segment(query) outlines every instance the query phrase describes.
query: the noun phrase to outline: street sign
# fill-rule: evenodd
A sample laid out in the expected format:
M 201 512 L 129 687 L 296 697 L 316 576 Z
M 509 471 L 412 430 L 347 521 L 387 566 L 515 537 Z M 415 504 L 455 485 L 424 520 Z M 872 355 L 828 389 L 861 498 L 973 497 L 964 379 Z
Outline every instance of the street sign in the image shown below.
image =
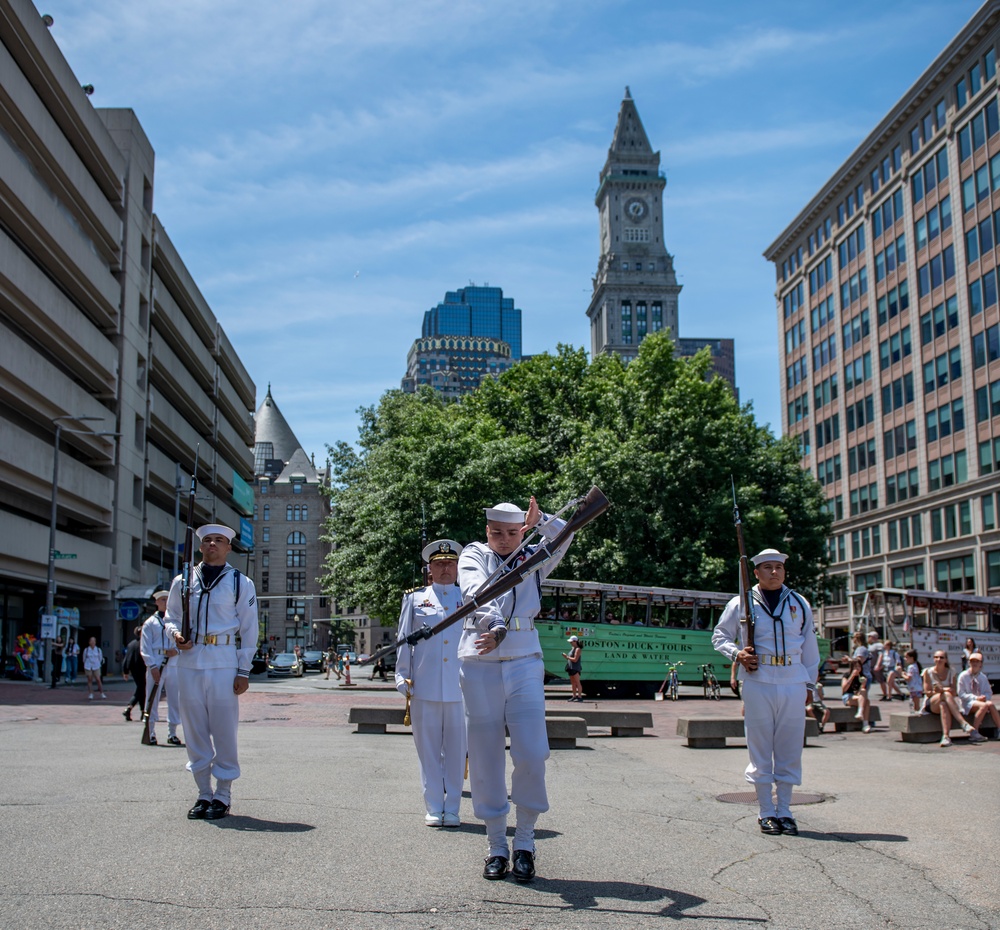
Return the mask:
M 133 601 L 122 601 L 118 609 L 118 614 L 121 619 L 128 622 L 137 620 L 140 615 L 141 609 L 139 604 Z
M 53 559 L 76 559 L 78 556 L 74 553 L 62 553 L 56 549 L 53 553 Z
M 54 614 L 41 614 L 41 639 L 53 639 L 56 635 L 58 617 Z

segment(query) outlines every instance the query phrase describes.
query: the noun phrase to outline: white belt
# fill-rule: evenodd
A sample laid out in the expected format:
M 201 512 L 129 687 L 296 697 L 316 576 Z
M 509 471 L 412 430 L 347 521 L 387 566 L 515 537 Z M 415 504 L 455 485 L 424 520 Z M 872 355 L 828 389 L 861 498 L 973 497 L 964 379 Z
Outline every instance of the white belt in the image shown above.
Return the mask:
M 226 645 L 235 644 L 235 636 L 228 634 L 205 634 L 197 635 L 193 638 L 195 643 L 206 645 Z
M 507 621 L 507 627 L 508 633 L 527 632 L 534 631 L 535 627 L 533 618 L 519 618 L 515 617 Z M 474 617 L 464 620 L 463 627 L 466 630 L 473 630 L 478 629 L 478 619 Z
M 787 666 L 795 664 L 800 664 L 799 658 L 792 656 L 762 655 L 758 657 L 760 664 L 776 666 Z

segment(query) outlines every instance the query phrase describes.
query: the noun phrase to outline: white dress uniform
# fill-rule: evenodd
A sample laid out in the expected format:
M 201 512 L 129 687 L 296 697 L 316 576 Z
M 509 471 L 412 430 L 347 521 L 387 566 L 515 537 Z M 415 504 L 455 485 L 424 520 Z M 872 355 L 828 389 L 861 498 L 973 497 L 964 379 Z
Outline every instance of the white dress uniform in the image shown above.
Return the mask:
M 159 720 L 159 705 L 165 692 L 167 703 L 168 737 L 175 737 L 177 726 L 180 722 L 179 702 L 177 690 L 177 656 L 169 657 L 165 654 L 169 650 L 177 651 L 172 628 L 167 626 L 164 616 L 157 611 L 143 623 L 140 638 L 140 652 L 146 665 L 146 684 L 147 704 L 155 689 L 159 687 L 159 692 L 152 702 L 148 728 L 151 739 L 155 737 L 155 725 Z M 151 669 L 160 668 L 160 680 L 158 685 L 154 682 Z
M 458 815 L 461 801 L 467 748 L 465 716 L 459 679 L 458 646 L 460 631 L 453 625 L 438 635 L 422 640 L 414 647 L 402 642 L 397 651 L 395 678 L 397 690 L 406 695 L 408 688 L 407 679 L 412 681 L 410 710 L 413 735 L 420 765 L 424 801 L 427 815 L 440 818 L 444 814 Z M 460 586 L 433 584 L 404 595 L 398 626 L 398 640 L 425 625 L 433 626 L 462 605 Z
M 203 564 L 193 570 L 190 594 L 191 648 L 180 652 L 177 659 L 180 711 L 189 762 L 186 767 L 192 772 L 199 791 L 198 800 L 219 800 L 229 805 L 231 781 L 240 776 L 237 743 L 239 704 L 233 689 L 237 673 L 249 677 L 259 633 L 255 586 L 250 579 L 227 564 L 212 583 L 204 583 Z M 179 632 L 182 620 L 181 579 L 179 575 L 172 583 L 167 603 L 166 620 Z M 212 774 L 218 781 L 214 793 L 211 782 Z
M 745 711 L 745 726 L 750 762 L 745 771 L 746 780 L 755 785 L 760 807 L 760 817 L 791 817 L 790 806 L 793 786 L 801 783 L 801 766 L 805 721 L 804 710 L 807 686 L 816 681 L 819 661 L 818 647 L 811 608 L 806 600 L 786 586 L 782 586 L 777 606 L 773 612 L 756 584 L 751 591 L 755 619 L 754 634 L 758 668 L 753 673 L 739 667 Z M 712 646 L 732 662 L 747 642 L 746 624 L 740 624 L 741 600 L 738 595 L 727 604 L 713 633 Z M 777 806 L 771 796 L 772 782 L 777 795 Z
M 513 848 L 534 852 L 534 826 L 538 816 L 549 808 L 545 783 L 545 762 L 549 755 L 545 721 L 542 652 L 534 621 L 540 610 L 540 583 L 558 565 L 572 540 L 570 536 L 537 573 L 529 576 L 512 590 L 480 608 L 465 620 L 460 640 L 461 682 L 467 718 L 470 786 L 475 816 L 485 821 L 490 855 L 509 857 L 506 835 L 509 806 L 506 779 L 505 725 L 510 734 L 510 752 L 513 768 L 509 798 L 516 807 L 516 825 Z M 468 601 L 504 560 L 484 543 L 474 542 L 465 547 L 459 559 L 459 582 L 464 599 Z M 479 656 L 474 640 L 497 625 L 506 625 L 507 634 L 497 649 Z M 566 522 L 543 514 L 537 526 L 545 539 L 556 537 Z M 517 558 L 515 565 L 530 556 L 538 547 L 531 544 Z

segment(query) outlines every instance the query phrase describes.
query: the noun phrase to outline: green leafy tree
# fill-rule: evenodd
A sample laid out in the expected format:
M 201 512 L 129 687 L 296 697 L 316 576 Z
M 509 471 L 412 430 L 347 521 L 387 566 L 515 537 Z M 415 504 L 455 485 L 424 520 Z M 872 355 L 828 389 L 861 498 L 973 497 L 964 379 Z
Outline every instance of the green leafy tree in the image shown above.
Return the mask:
M 330 535 L 337 545 L 327 564 L 326 586 L 340 600 L 364 605 L 383 618 L 395 617 L 401 591 L 417 583 L 423 525 L 428 539 L 449 535 L 461 542 L 483 538 L 483 507 L 504 499 L 526 504 L 531 492 L 550 513 L 597 483 L 613 507 L 582 533 L 557 571 L 561 577 L 712 590 L 737 590 L 736 556 L 731 480 L 735 480 L 749 554 L 771 545 L 789 552 L 789 581 L 812 595 L 823 587 L 826 565 L 826 538 L 831 524 L 820 485 L 800 465 L 796 442 L 777 438 L 756 422 L 749 405 L 741 408 L 724 380 L 707 377 L 711 361 L 706 349 L 692 359 L 676 359 L 668 333 L 655 333 L 642 340 L 637 358 L 626 367 L 617 356 L 601 356 L 588 364 L 584 351 L 568 347 L 526 360 L 456 403 L 447 403 L 428 388 L 412 396 L 389 391 L 377 407 L 363 410 L 358 452 L 342 443 L 334 451 L 334 483 Z

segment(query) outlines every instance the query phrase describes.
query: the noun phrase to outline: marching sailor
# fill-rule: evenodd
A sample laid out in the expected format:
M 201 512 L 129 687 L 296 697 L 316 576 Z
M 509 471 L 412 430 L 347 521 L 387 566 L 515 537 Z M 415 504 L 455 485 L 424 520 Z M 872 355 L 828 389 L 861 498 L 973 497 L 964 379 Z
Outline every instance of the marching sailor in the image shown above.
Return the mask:
M 745 771 L 745 779 L 754 785 L 759 805 L 759 825 L 762 833 L 797 835 L 798 829 L 790 810 L 793 786 L 801 784 L 803 742 L 805 722 L 804 706 L 808 687 L 816 681 L 819 662 L 818 646 L 811 608 L 807 601 L 784 584 L 786 554 L 767 548 L 752 558 L 758 583 L 752 588 L 755 652 L 746 651 L 747 631 L 741 620 L 741 599 L 738 595 L 727 604 L 712 635 L 712 646 L 731 661 L 738 661 L 745 712 L 745 728 L 750 761 Z
M 152 594 L 158 608 L 142 625 L 139 650 L 146 667 L 146 685 L 145 692 L 151 699 L 148 729 L 150 746 L 156 746 L 155 725 L 159 718 L 159 705 L 165 691 L 167 702 L 168 744 L 178 746 L 183 745 L 175 733 L 180 719 L 177 686 L 176 661 L 170 661 L 179 654 L 172 631 L 168 629 L 165 618 L 168 591 L 160 590 Z
M 166 614 L 180 651 L 177 658 L 180 710 L 189 760 L 187 767 L 192 773 L 199 793 L 196 802 L 187 815 L 189 819 L 219 819 L 226 816 L 230 810 L 232 781 L 240 776 L 237 741 L 239 710 L 238 696 L 248 690 L 250 672 L 259 632 L 255 589 L 252 581 L 226 562 L 235 530 L 220 524 L 209 524 L 196 529 L 203 560 L 191 573 L 190 598 L 190 638 L 185 641 L 181 634 L 182 614 L 182 576 L 177 576 L 171 585 Z
M 459 679 L 458 643 L 459 631 L 452 627 L 411 647 L 401 640 L 425 625 L 432 626 L 462 606 L 462 595 L 457 583 L 458 559 L 463 547 L 453 540 L 441 539 L 428 544 L 421 552 L 433 583 L 404 595 L 398 626 L 399 644 L 395 674 L 396 689 L 409 698 L 412 729 L 421 771 L 426 826 L 458 828 L 466 758 L 466 724 Z
M 545 762 L 549 754 L 545 722 L 542 652 L 534 621 L 540 610 L 540 583 L 557 566 L 572 540 L 571 535 L 537 572 L 528 576 L 510 591 L 478 608 L 464 623 L 459 646 L 461 681 L 467 720 L 470 783 L 474 814 L 485 822 L 489 849 L 482 877 L 491 880 L 502 880 L 510 869 L 515 879 L 524 883 L 534 879 L 534 828 L 538 816 L 549 808 L 545 783 Z M 508 502 L 485 509 L 487 543 L 473 542 L 464 547 L 458 563 L 459 584 L 465 601 L 470 601 L 483 584 L 518 547 L 524 537 L 537 523 L 544 539 L 555 537 L 566 522 L 542 514 L 533 496 L 527 512 Z M 506 778 L 505 726 L 509 732 L 513 770 L 509 797 L 517 809 L 512 863 L 506 836 L 509 805 Z M 538 546 L 527 546 L 505 571 L 531 556 Z

